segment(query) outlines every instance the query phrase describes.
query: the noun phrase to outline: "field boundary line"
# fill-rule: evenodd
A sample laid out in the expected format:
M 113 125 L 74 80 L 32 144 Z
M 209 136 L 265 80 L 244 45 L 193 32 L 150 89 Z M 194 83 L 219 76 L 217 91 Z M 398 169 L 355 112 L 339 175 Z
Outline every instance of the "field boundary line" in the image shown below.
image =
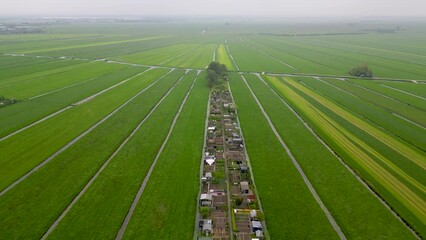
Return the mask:
M 153 69 L 154 68 L 150 68 L 146 70 L 144 70 L 144 71 L 126 79 L 118 83 L 103 90 L 84 99 L 77 102 L 72 105 L 80 105 L 85 103 L 108 91 L 115 88 L 116 87 L 127 82 L 132 79 L 137 77 Z
M 0 197 L 7 193 L 10 190 L 28 177 L 41 168 L 57 156 L 66 150 L 73 145 L 82 138 L 88 134 L 92 131 L 98 126 L 104 122 L 133 100 L 141 94 L 143 93 L 157 83 L 160 79 L 158 79 L 140 91 L 139 92 L 106 116 L 88 129 L 72 140 L 67 144 L 42 162 L 32 169 L 30 171 L 14 182 L 2 191 L 0 193 Z
M 264 54 L 265 55 L 270 57 L 282 64 L 291 68 L 295 70 L 299 70 L 298 69 L 287 63 L 273 56 L 272 55 L 265 52 L 261 50 L 254 46 L 252 46 L 253 48 L 259 52 Z
M 129 210 L 115 239 L 117 240 L 121 240 L 123 237 L 129 223 L 139 201 L 149 180 L 157 162 L 161 155 L 163 150 L 165 147 L 171 135 L 182 110 L 199 76 L 196 76 L 193 81 L 193 82 L 181 104 L 170 127 L 169 131 L 154 160 L 138 191 Z
M 392 112 L 392 116 L 393 115 L 408 122 L 417 126 L 423 129 L 424 130 L 426 130 L 426 128 L 419 124 L 417 124 L 417 123 L 410 120 L 394 112 Z
M 345 93 L 355 97 L 359 99 L 375 106 L 386 111 L 399 118 L 407 122 L 423 129 L 424 130 L 426 130 L 426 128 L 423 126 L 400 115 L 394 112 L 375 104 L 375 103 L 359 97 L 345 90 L 341 89 L 333 84 L 329 83 L 328 82 L 316 77 L 313 79 L 316 79 L 335 88 L 340 90 Z M 391 134 L 401 139 L 405 142 L 417 148 L 419 148 L 418 146 L 410 142 L 401 136 L 380 125 L 380 124 L 365 116 L 350 109 L 345 105 L 343 104 L 339 104 L 346 109 L 346 111 L 353 113 L 356 116 L 360 118 L 364 119 L 379 129 L 381 129 L 387 133 Z M 389 97 L 391 99 L 403 104 L 407 105 L 407 103 L 399 101 L 399 100 Z M 314 91 L 314 89 L 310 86 L 307 85 L 303 82 L 299 82 L 301 83 L 310 89 Z M 326 94 L 323 95 L 330 100 L 335 101 L 330 97 Z M 425 111 L 423 110 L 411 105 L 408 105 L 418 110 Z M 364 89 L 373 91 L 373 93 L 382 94 L 367 88 Z M 354 84 L 359 87 L 363 88 L 365 87 L 361 86 Z M 345 81 L 349 83 L 351 82 L 347 81 Z
M 244 146 L 244 151 L 247 163 L 251 176 L 252 184 L 255 192 L 258 197 L 257 200 L 258 206 L 261 212 L 265 213 L 262 206 L 260 197 L 259 192 L 257 189 L 256 183 L 255 183 L 253 170 L 249 156 L 246 146 Z M 236 109 L 236 119 L 238 123 L 240 130 L 239 128 L 240 135 L 242 139 L 245 139 L 243 133 L 241 123 L 239 119 L 238 109 Z M 267 240 L 268 239 L 270 238 L 269 233 L 267 229 L 266 220 L 263 220 L 263 230 L 265 234 L 265 236 L 268 236 Z M 232 101 L 234 104 L 236 103 L 233 96 L 231 88 L 228 81 L 227 83 L 230 94 Z
M 404 224 L 416 238 L 420 239 L 414 230 L 403 220 L 401 216 L 396 213 L 380 195 L 370 187 L 366 181 L 360 176 L 329 146 L 313 129 L 288 103 L 259 75 L 256 75 L 285 106 L 302 122 L 306 129 L 308 129 L 311 133 L 332 155 L 336 157 L 343 166 L 363 185 L 372 195 L 376 197 L 383 206 L 390 211 L 393 216 L 397 218 L 400 222 Z
M 160 66 L 176 59 L 187 54 L 195 51 L 201 48 L 203 46 L 198 46 L 200 47 L 196 47 L 195 49 L 192 49 L 188 51 L 186 51 L 175 56 L 171 58 L 170 58 L 163 62 L 157 65 L 161 65 Z
M 31 97 L 26 100 L 30 100 L 38 98 L 43 96 L 48 95 L 52 93 L 60 91 L 71 87 L 86 83 L 97 79 L 103 76 L 105 75 L 102 75 L 102 76 L 94 77 L 90 79 L 79 82 L 69 85 L 47 92 Z
M 56 75 L 68 73 L 73 71 L 77 71 L 82 68 L 88 67 L 93 61 L 91 61 L 87 62 L 64 66 L 60 66 L 52 69 L 42 70 L 41 70 L 31 73 L 5 78 L 7 79 L 20 78 L 24 78 L 24 80 L 10 83 L 4 85 L 0 85 L 0 89 L 1 89 L 17 85 L 39 80 L 42 78 L 47 78 Z M 58 72 L 48 73 L 46 74 L 42 72 L 47 72 L 52 70 L 61 70 Z M 35 77 L 28 77 L 28 75 L 32 75 L 34 74 L 42 74 Z M 55 62 L 62 62 L 68 61 L 73 59 L 66 59 L 68 60 L 63 60 L 57 61 Z
M 198 230 L 197 232 L 198 226 L 198 221 L 200 220 L 199 205 L 200 198 L 202 186 L 202 180 L 201 180 L 203 176 L 204 162 L 205 151 L 206 147 L 208 127 L 210 108 L 210 103 L 211 93 L 209 90 L 209 97 L 207 103 L 207 108 L 205 121 L 204 136 L 203 145 L 200 164 L 199 177 L 200 181 L 199 182 L 199 189 L 197 197 L 196 216 L 194 230 L 193 236 L 193 240 L 197 240 Z
M 216 56 L 217 52 L 216 54 L 218 47 L 218 45 L 216 45 L 216 47 L 213 53 L 213 60 L 212 58 L 213 62 L 216 62 Z
M 140 38 L 125 40 L 113 41 L 107 42 L 93 43 L 89 43 L 78 45 L 73 45 L 64 47 L 60 47 L 46 48 L 37 50 L 27 51 L 23 51 L 20 53 L 24 54 L 41 53 L 59 51 L 72 49 L 76 49 L 90 47 L 94 47 L 112 45 L 125 43 L 134 42 L 140 42 L 158 39 L 168 38 L 172 37 L 166 35 L 164 36 L 148 37 Z
M 225 39 L 225 44 L 224 44 L 226 48 L 229 55 L 229 56 L 234 64 L 238 71 L 240 71 L 240 69 L 233 56 L 227 44 L 227 42 Z
M 383 84 L 380 84 L 380 85 L 393 90 L 398 91 L 411 96 L 424 100 L 426 100 L 426 98 L 422 97 L 412 93 L 396 88 Z
M 315 79 L 336 89 L 343 92 L 356 98 L 361 99 L 361 98 L 345 90 L 326 81 L 325 81 L 319 77 L 312 77 Z M 342 80 L 346 82 L 348 81 L 344 80 Z
M 244 76 L 241 76 L 244 82 L 250 91 L 258 106 L 261 110 L 264 116 L 268 122 L 277 139 L 278 139 L 282 146 L 285 150 L 287 154 L 291 159 L 294 165 L 301 176 L 312 195 L 326 216 L 329 222 L 335 231 L 338 235 L 341 240 L 346 240 L 346 238 L 339 226 L 327 208 L 324 204 L 307 177 L 299 164 L 293 155 L 290 150 L 277 131 L 271 120 L 260 102 L 247 82 Z
M 56 220 L 42 237 L 41 240 L 47 239 L 47 238 L 58 225 L 61 221 L 84 194 L 103 171 L 114 157 L 116 156 L 127 143 L 136 133 L 155 111 L 158 107 L 169 94 L 173 91 L 175 87 L 181 80 L 183 77 L 182 75 L 177 82 L 170 88 L 156 104 L 144 118 L 130 134 L 120 145 L 110 156 L 104 163 L 101 167 L 78 194 L 66 208 Z M 158 79 L 161 80 L 174 70 L 172 70 L 165 75 Z
M 0 142 L 5 140 L 21 132 L 38 124 L 55 116 L 73 107 L 74 106 L 68 106 L 64 108 L 51 114 L 24 127 L 1 138 L 0 137 Z
M 1 138 L 0 137 L 0 142 L 5 140 L 23 131 L 55 116 L 79 104 L 71 104 L 71 105 L 57 111 L 39 120 L 13 132 Z M 79 101 L 78 103 L 85 101 L 88 101 L 103 93 L 112 89 L 113 88 L 117 87 L 117 86 L 130 80 L 133 78 L 138 76 L 152 69 L 153 68 L 150 68 L 146 70 L 133 76 L 122 81 L 114 85 L 100 91 L 84 99 Z

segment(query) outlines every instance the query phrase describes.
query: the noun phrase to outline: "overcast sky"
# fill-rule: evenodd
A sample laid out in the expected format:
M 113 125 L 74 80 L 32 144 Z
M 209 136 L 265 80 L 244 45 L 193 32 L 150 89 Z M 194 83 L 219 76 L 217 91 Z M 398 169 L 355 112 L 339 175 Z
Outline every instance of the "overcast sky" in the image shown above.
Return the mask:
M 403 16 L 426 17 L 426 0 L 0 0 L 0 16 L 22 15 L 65 16 L 78 16 L 127 15 L 139 16 L 150 15 L 219 15 L 242 16 L 257 16 L 261 17 L 265 16 L 280 17 L 333 16 Z

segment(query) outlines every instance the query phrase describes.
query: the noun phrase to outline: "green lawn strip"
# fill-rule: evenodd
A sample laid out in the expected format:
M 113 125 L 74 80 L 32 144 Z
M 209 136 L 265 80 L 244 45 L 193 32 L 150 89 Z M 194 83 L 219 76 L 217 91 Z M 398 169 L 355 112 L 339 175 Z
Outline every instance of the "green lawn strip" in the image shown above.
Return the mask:
M 355 113 L 369 121 L 373 122 L 377 126 L 384 129 L 392 134 L 421 149 L 426 149 L 426 144 L 425 133 L 421 128 L 394 115 L 390 112 L 365 100 L 355 96 L 350 93 L 341 91 L 319 80 L 310 78 L 293 78 L 302 82 L 312 90 L 322 94 L 340 106 L 351 112 Z
M 391 148 L 376 138 L 372 138 L 370 134 L 360 129 L 356 125 L 337 114 L 328 108 L 320 104 L 309 95 L 299 90 L 284 82 L 289 87 L 316 109 L 328 117 L 341 126 L 347 131 L 354 135 L 360 141 L 355 141 L 350 138 L 352 143 L 363 149 L 369 156 L 403 183 L 413 191 L 421 196 L 425 195 L 424 186 L 426 182 L 426 178 L 423 169 L 402 155 L 398 151 Z M 367 145 L 367 148 L 363 147 Z M 362 147 L 359 142 L 363 145 Z
M 281 92 L 286 99 L 290 101 L 311 120 L 320 131 L 321 135 L 326 134 L 333 140 L 333 144 L 339 146 L 339 150 L 345 151 L 347 156 L 350 156 L 352 161 L 357 162 L 363 169 L 389 192 L 397 201 L 393 201 L 391 197 L 385 199 L 391 202 L 393 207 L 403 216 L 409 216 L 408 221 L 415 227 L 417 231 L 422 231 L 424 224 L 426 204 L 423 198 L 419 196 L 412 191 L 404 184 L 374 160 L 367 152 L 382 160 L 386 160 L 371 148 L 330 118 L 317 109 L 286 85 L 275 78 L 268 78 L 271 83 Z M 401 203 L 404 208 L 399 208 Z M 403 209 L 408 208 L 408 213 Z
M 396 60 L 419 65 L 426 65 L 426 60 L 425 56 L 418 55 L 405 52 L 375 48 L 366 46 L 362 46 L 346 43 L 339 43 L 330 39 L 329 40 L 317 39 L 319 38 L 314 39 L 304 38 L 303 41 L 310 44 L 328 47 L 332 49 L 342 50 L 345 51 L 365 54 L 367 56 L 371 56 L 384 58 Z
M 51 47 L 55 47 L 68 46 L 77 44 L 88 43 L 103 41 L 111 39 L 125 39 L 127 36 L 122 36 L 120 37 L 112 35 L 106 36 L 99 35 L 95 35 L 67 34 L 67 36 L 63 35 L 55 35 L 51 33 L 46 34 L 47 38 L 40 38 L 36 39 L 31 36 L 26 35 L 25 37 L 22 36 L 20 37 L 21 41 L 19 42 L 10 42 L 0 47 L 0 51 L 14 52 L 44 48 L 47 46 Z M 25 39 L 25 42 L 22 42 L 22 39 Z
M 352 82 L 370 89 L 372 90 L 393 98 L 397 100 L 406 104 L 422 110 L 426 112 L 426 100 L 395 90 L 387 87 L 380 84 L 380 82 L 374 81 L 355 79 L 348 79 L 348 81 Z M 411 82 L 407 82 L 404 84 L 411 85 L 420 85 Z M 426 91 L 426 87 L 424 90 Z
M 68 205 L 104 163 L 147 114 L 162 97 L 174 84 L 184 72 L 175 70 L 160 81 L 120 110 L 114 115 L 57 157 L 0 198 L 0 212 L 4 218 L 0 219 L 0 239 L 15 239 L 40 238 Z
M 169 46 L 156 48 L 149 50 L 121 56 L 115 57 L 112 59 L 135 63 L 144 64 L 151 64 L 158 65 L 172 58 L 196 48 L 201 46 L 198 44 L 174 44 Z
M 426 169 L 426 161 L 424 161 L 424 154 L 419 152 L 419 150 L 414 149 L 407 144 L 401 141 L 390 135 L 384 131 L 372 125 L 351 113 L 340 107 L 304 86 L 298 83 L 293 80 L 289 79 L 288 83 L 294 87 L 307 94 L 321 104 L 349 121 L 364 131 L 370 134 L 371 136 L 376 138 L 397 151 L 401 152 L 401 154 L 415 163 L 423 169 Z
M 36 70 L 38 66 L 39 67 L 43 68 L 46 64 L 47 66 L 45 67 L 49 68 L 49 64 L 54 62 L 58 62 L 57 60 L 44 58 L 33 58 L 27 57 L 9 56 L 0 54 L 0 70 L 2 70 L 0 76 L 1 79 L 22 74 L 21 72 L 25 69 L 27 69 L 27 71 L 32 71 L 30 72 L 37 71 L 32 69 L 34 67 Z M 28 66 L 32 66 L 29 69 Z
M 25 131 L 4 140 L 0 146 L 0 189 L 2 190 L 24 174 L 57 151 L 86 130 L 98 122 L 108 114 L 167 72 L 167 70 L 161 69 L 156 69 L 141 75 L 99 96 L 84 104 L 76 106 Z
M 286 51 L 302 55 L 310 58 L 314 61 L 320 62 L 325 65 L 332 66 L 338 70 L 334 73 L 339 75 L 346 74 L 352 68 L 362 63 L 368 63 L 369 65 L 374 71 L 375 76 L 398 78 L 405 78 L 424 79 L 425 75 L 423 70 L 424 66 L 381 57 L 369 56 L 363 54 L 333 49 L 326 47 L 315 46 L 307 44 L 304 42 L 290 38 L 280 39 L 275 38 L 275 41 L 279 41 L 280 44 L 288 45 Z
M 254 178 L 262 204 L 271 239 L 338 239 L 338 236 L 331 226 L 321 209 L 309 191 L 303 180 L 273 132 L 241 78 L 238 76 L 232 76 L 230 81 L 232 90 L 239 113 L 242 129 L 245 137 L 245 141 L 253 170 Z
M 30 64 L 34 64 L 35 63 L 34 59 L 28 58 L 23 58 L 0 53 L 0 70 L 8 69 L 17 67 L 21 67 L 26 66 Z M 49 59 L 36 59 L 37 62 L 41 63 L 45 63 L 53 60 Z
M 45 93 L 67 86 L 92 79 L 127 67 L 129 66 L 114 64 L 109 64 L 98 62 L 94 62 L 89 64 L 82 68 L 62 73 L 55 74 L 29 81 L 24 82 L 6 87 L 1 88 L 0 91 L 2 95 L 8 98 L 12 98 L 16 99 L 23 100 Z
M 290 52 L 291 48 L 283 44 L 279 44 L 275 42 L 272 42 L 270 38 L 256 38 L 250 37 L 251 40 L 255 41 L 255 46 L 259 49 L 293 66 L 297 68 L 296 72 L 303 73 L 307 73 L 312 72 L 324 74 L 335 74 L 337 70 L 332 66 L 328 66 L 319 61 L 314 61 L 308 56 L 301 55 L 296 52 Z
M 404 239 L 413 237 L 406 227 L 393 216 L 370 192 L 324 147 L 304 125 L 276 96 L 272 95 L 270 90 L 255 76 L 251 75 L 246 77 L 249 83 L 256 95 L 259 99 L 282 137 L 286 142 L 294 155 L 298 160 L 310 180 L 327 207 L 340 226 L 342 230 L 348 238 L 358 238 L 362 239 L 371 238 L 377 239 L 381 238 Z
M 226 65 L 228 70 L 236 70 L 236 67 L 235 67 L 233 62 L 228 53 L 225 45 L 224 44 L 220 44 L 217 49 L 217 52 L 216 61 Z
M 387 98 L 375 93 L 366 90 L 351 83 L 338 80 L 330 79 L 325 78 L 324 80 L 330 83 L 348 91 L 357 96 L 368 101 L 369 101 L 378 106 L 386 109 L 391 112 L 393 112 L 402 116 L 426 128 L 426 115 L 423 110 L 418 109 L 406 104 Z
M 35 63 L 35 66 L 28 67 L 24 67 L 23 71 L 18 71 L 14 72 L 9 70 L 0 72 L 1 77 L 0 78 L 0 91 L 4 87 L 9 85 L 22 83 L 23 82 L 32 81 L 44 77 L 55 74 L 69 71 L 78 69 L 86 66 L 90 64 L 89 62 L 85 62 L 74 60 L 61 60 L 59 61 L 57 60 L 48 64 L 44 64 L 40 65 Z
M 263 72 L 294 72 L 294 70 L 287 66 L 279 62 L 270 56 L 261 52 L 260 52 L 245 42 L 241 42 L 235 43 L 229 43 L 228 46 L 232 53 L 234 58 L 241 70 Z
M 419 190 L 422 194 L 426 194 L 426 188 L 424 184 L 426 178 L 422 177 L 419 179 L 414 177 L 411 173 L 415 170 L 424 173 L 424 171 L 422 168 L 418 168 L 418 165 L 417 163 L 403 154 L 402 155 L 405 159 L 413 163 L 417 164 L 412 166 L 411 168 L 416 168 L 412 171 L 408 171 L 404 168 L 401 168 L 398 163 L 391 160 L 382 154 L 380 150 L 365 142 L 363 138 L 360 138 L 353 132 L 346 128 L 350 132 L 359 138 L 361 142 L 363 144 L 372 151 L 368 151 L 373 155 L 377 156 L 381 156 L 377 158 L 389 168 L 407 181 Z M 324 106 L 327 110 L 331 110 L 331 111 L 363 131 L 372 134 L 365 129 L 360 128 L 356 121 L 352 119 L 347 117 L 342 111 L 337 111 L 329 106 L 322 104 L 319 106 Z M 286 83 L 293 87 L 302 93 L 310 97 L 305 97 L 305 99 L 309 101 L 309 99 L 314 100 L 313 105 L 320 103 L 322 103 L 313 97 L 312 92 L 305 92 L 293 86 L 304 86 L 297 83 L 293 80 L 288 78 L 287 79 Z M 393 148 L 384 142 L 384 143 L 398 154 L 401 152 L 397 148 Z M 383 144 L 383 140 L 379 138 L 375 139 L 380 140 Z M 341 125 L 346 127 L 348 125 Z M 304 88 L 305 91 L 308 88 Z M 323 100 L 327 100 L 324 97 Z M 393 137 L 392 135 L 388 137 Z
M 92 239 L 96 238 L 105 239 L 113 239 L 116 235 L 149 168 L 166 136 L 175 115 L 194 78 L 193 74 L 185 77 L 173 91 L 161 104 L 151 116 L 115 157 L 94 182 L 93 184 L 59 224 L 49 237 L 49 239 Z
M 0 108 L 0 138 L 5 136 L 32 123 L 66 107 L 73 103 L 77 102 L 105 89 L 146 69 L 141 67 L 128 67 L 111 73 L 97 77 L 97 78 L 91 81 L 74 86 L 33 99 L 26 101 L 19 102 L 4 108 Z
M 123 239 L 169 239 L 175 237 L 179 239 L 191 239 L 193 236 L 193 231 L 196 213 L 197 200 L 197 196 L 199 189 L 199 165 L 203 144 L 204 130 L 208 97 L 208 90 L 207 85 L 204 79 L 198 79 L 180 115 L 168 142 L 162 153 L 140 200 L 130 221 Z
M 379 81 L 379 83 L 384 85 L 392 87 L 398 89 L 420 96 L 424 98 L 426 98 L 426 85 L 424 84 L 419 84 L 402 82 L 392 81 Z
M 133 54 L 161 47 L 167 46 L 171 44 L 175 44 L 182 38 L 176 37 L 167 37 L 169 38 L 153 39 L 142 42 L 144 43 L 142 44 L 139 42 L 132 42 L 122 43 L 111 45 L 102 45 L 82 48 L 74 49 L 61 50 L 43 53 L 44 54 L 52 56 L 76 56 L 81 58 L 92 59 L 101 59 L 106 58 L 111 59 L 120 56 L 132 55 Z M 136 61 L 139 59 L 137 57 L 133 59 Z M 143 55 L 138 57 L 143 58 Z
M 205 69 L 212 60 L 213 56 L 213 53 L 216 47 L 216 45 L 210 44 L 206 44 L 206 45 L 202 47 L 197 49 L 193 52 L 191 52 L 166 63 L 165 65 L 169 66 L 178 67 L 185 67 L 194 68 Z
M 167 36 L 156 36 L 152 37 L 148 37 L 132 39 L 129 39 L 114 41 L 105 42 L 103 41 L 95 43 L 89 43 L 74 45 L 69 46 L 69 45 L 57 47 L 50 47 L 42 49 L 39 49 L 27 51 L 20 51 L 17 53 L 23 53 L 27 54 L 32 53 L 39 53 L 55 51 L 62 50 L 74 49 L 90 47 L 101 46 L 111 45 L 123 43 L 137 42 L 141 42 L 149 40 L 165 38 L 167 38 Z
M 335 43 L 326 42 L 326 44 L 319 44 L 319 42 L 311 39 L 305 38 L 297 43 L 307 46 L 312 49 L 320 49 L 325 52 L 330 53 L 337 56 L 342 56 L 349 55 L 353 59 L 362 59 L 361 56 L 368 60 L 371 64 L 386 63 L 388 65 L 378 65 L 381 67 L 395 66 L 394 69 L 398 70 L 398 71 L 411 74 L 412 73 L 421 74 L 420 72 L 423 67 L 426 66 L 425 58 L 421 59 L 413 60 L 413 56 L 402 56 L 398 54 L 392 53 L 387 55 L 382 52 L 380 54 L 376 54 L 372 53 L 371 48 L 367 51 L 354 50 L 349 47 L 342 48 L 338 48 Z

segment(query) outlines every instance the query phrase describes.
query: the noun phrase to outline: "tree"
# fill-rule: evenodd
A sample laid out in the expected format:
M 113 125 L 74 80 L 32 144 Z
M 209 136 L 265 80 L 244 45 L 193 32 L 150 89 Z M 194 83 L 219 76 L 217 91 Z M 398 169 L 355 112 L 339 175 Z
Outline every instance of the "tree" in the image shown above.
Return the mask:
M 350 75 L 360 77 L 372 77 L 373 75 L 373 73 L 371 69 L 369 69 L 367 64 L 365 64 L 354 68 L 348 72 L 349 74 Z
M 226 65 L 218 63 L 219 62 L 211 62 L 208 67 L 207 70 L 207 74 L 206 78 L 208 83 L 208 86 L 211 88 L 215 85 L 219 84 L 219 80 L 221 79 L 223 80 L 227 80 L 227 69 Z
M 225 64 L 221 64 L 218 62 L 211 62 L 208 67 L 207 69 L 209 70 L 213 70 L 218 76 L 223 77 L 227 75 L 227 68 Z
M 207 73 L 207 77 L 206 77 L 208 84 L 209 88 L 210 88 L 217 84 L 218 79 L 217 76 L 216 72 L 212 70 L 208 70 Z

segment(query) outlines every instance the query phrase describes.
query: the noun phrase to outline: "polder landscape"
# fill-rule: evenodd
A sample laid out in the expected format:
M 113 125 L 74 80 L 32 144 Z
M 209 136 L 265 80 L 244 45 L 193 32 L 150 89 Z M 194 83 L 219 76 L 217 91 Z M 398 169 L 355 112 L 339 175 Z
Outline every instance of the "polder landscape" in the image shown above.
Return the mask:
M 347 239 L 425 239 L 426 232 L 426 21 L 399 19 L 320 21 L 311 22 L 278 20 L 226 19 L 201 19 L 51 18 L 5 19 L 0 24 L 0 239 Z

